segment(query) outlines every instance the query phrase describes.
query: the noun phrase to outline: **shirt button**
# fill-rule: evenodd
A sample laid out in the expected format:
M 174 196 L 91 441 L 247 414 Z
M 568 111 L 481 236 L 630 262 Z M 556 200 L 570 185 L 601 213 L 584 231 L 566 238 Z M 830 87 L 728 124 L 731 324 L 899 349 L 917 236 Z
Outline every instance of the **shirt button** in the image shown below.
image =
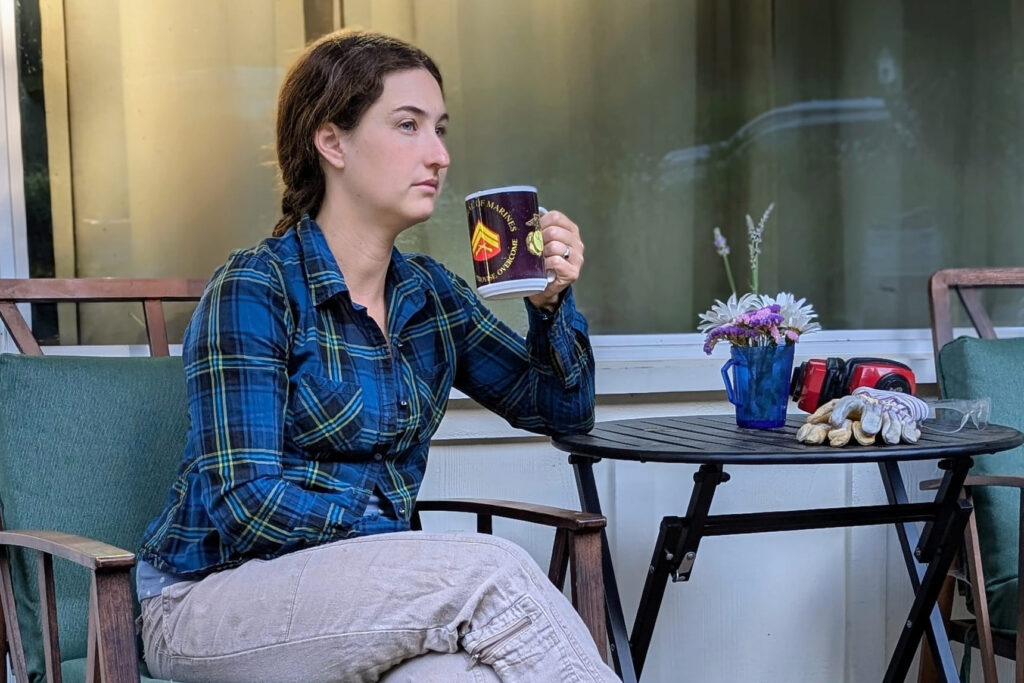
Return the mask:
M 380 461 L 383 459 L 383 455 L 379 452 L 375 452 L 373 455 L 374 460 L 376 461 Z
M 399 507 L 398 510 L 399 514 L 404 516 L 406 511 L 407 510 L 403 507 Z
M 402 400 L 399 402 L 399 406 L 404 409 L 408 408 L 409 404 L 407 400 Z

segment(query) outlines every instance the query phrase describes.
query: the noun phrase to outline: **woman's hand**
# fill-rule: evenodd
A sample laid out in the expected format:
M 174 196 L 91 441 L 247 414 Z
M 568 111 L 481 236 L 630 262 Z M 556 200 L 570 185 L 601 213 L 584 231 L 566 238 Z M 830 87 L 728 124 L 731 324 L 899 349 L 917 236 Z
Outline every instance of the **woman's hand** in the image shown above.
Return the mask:
M 564 214 L 556 210 L 548 212 L 541 216 L 539 224 L 542 231 L 544 265 L 549 281 L 545 291 L 528 298 L 534 306 L 552 311 L 557 304 L 561 293 L 578 279 L 584 262 L 584 245 L 580 237 L 579 228 Z

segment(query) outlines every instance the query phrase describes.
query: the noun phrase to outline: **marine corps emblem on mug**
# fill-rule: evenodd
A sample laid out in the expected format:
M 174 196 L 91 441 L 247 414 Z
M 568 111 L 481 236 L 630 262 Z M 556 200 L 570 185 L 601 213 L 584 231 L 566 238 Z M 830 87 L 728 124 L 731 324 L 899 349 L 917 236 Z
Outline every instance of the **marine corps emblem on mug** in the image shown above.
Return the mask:
M 537 189 L 531 186 L 509 186 L 474 192 L 466 197 L 471 249 L 478 295 L 485 299 L 503 299 L 525 297 L 541 292 L 548 286 L 543 264 L 543 240 L 539 224 L 541 212 L 538 206 Z

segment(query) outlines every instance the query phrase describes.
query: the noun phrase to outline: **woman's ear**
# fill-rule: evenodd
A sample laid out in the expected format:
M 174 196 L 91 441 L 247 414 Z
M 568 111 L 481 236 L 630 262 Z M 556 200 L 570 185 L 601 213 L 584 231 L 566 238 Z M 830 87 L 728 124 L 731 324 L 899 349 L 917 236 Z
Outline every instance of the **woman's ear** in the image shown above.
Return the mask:
M 317 129 L 314 135 L 314 143 L 320 155 L 326 163 L 339 170 L 344 167 L 343 132 L 335 123 L 325 123 Z

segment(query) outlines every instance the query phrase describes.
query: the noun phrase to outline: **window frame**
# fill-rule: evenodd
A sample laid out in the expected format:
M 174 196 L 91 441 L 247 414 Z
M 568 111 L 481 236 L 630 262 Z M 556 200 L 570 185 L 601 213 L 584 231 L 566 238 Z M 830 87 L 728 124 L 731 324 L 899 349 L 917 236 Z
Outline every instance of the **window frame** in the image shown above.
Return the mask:
M 24 178 L 20 132 L 21 122 L 18 100 L 18 71 L 15 8 L 13 3 L 0 3 L 0 78 L 0 104 L 3 114 L 3 125 L 0 129 L 0 187 L 3 191 L 0 204 L 0 277 L 28 277 L 29 272 L 24 189 Z

